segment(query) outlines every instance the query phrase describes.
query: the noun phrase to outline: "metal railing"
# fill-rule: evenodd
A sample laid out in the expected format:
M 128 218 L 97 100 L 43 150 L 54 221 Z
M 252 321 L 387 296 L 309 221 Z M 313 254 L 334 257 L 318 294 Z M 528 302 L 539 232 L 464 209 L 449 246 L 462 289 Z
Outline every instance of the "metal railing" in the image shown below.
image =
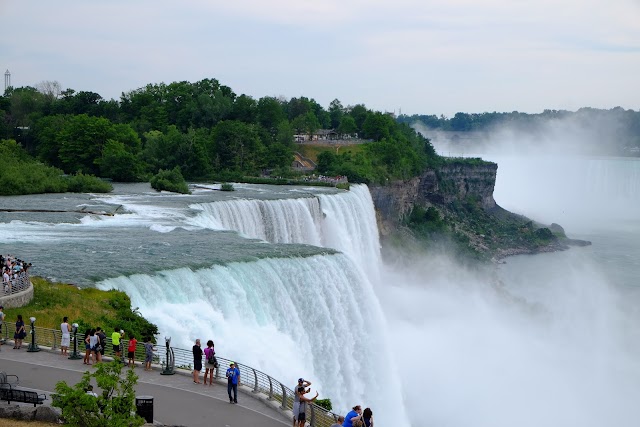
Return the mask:
M 227 368 L 232 360 L 240 371 L 240 384 L 250 389 L 252 393 L 263 393 L 269 401 L 278 402 L 279 410 L 293 410 L 294 391 L 269 375 L 247 365 L 240 363 L 235 359 L 229 359 L 216 355 L 220 367 L 215 368 L 215 380 L 221 380 L 225 378 Z M 311 427 L 329 427 L 337 421 L 337 415 L 315 404 L 309 404 L 307 408 L 307 419 Z M 35 326 L 36 343 L 41 346 L 49 347 L 53 350 L 59 349 L 62 335 L 61 330 Z M 192 350 L 171 347 L 171 358 L 169 364 L 177 369 L 192 371 L 194 362 Z M 74 340 L 77 340 L 77 349 L 80 356 L 85 354 L 84 332 L 75 334 L 71 333 L 71 342 L 69 350 L 70 355 L 74 348 Z M 167 366 L 165 347 L 157 344 L 157 349 L 154 353 L 153 363 Z M 139 342 L 135 352 L 135 361 L 142 362 L 145 358 L 145 352 L 144 345 Z M 13 339 L 13 328 L 9 331 L 11 324 L 4 322 L 2 330 L 4 340 Z M 114 357 L 114 353 L 111 338 L 107 335 L 105 350 L 105 356 Z M 127 357 L 128 340 L 121 340 L 122 356 Z M 207 360 L 203 357 L 203 369 L 207 367 Z M 29 336 L 25 341 L 30 340 Z
M 2 282 L 2 287 L 0 291 L 0 297 L 9 295 L 21 292 L 27 289 L 31 285 L 29 276 L 28 272 L 22 272 L 20 276 L 7 282 Z

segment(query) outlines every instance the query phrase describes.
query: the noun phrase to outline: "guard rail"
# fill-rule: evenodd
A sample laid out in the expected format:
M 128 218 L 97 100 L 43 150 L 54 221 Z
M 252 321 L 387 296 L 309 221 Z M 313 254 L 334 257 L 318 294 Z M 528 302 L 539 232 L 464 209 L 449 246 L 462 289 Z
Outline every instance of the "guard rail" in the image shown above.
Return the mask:
M 280 410 L 285 411 L 292 411 L 294 391 L 269 375 L 255 368 L 239 362 L 235 359 L 230 359 L 216 355 L 219 367 L 215 369 L 215 380 L 225 378 L 227 368 L 232 360 L 241 372 L 240 384 L 250 389 L 251 393 L 257 394 L 262 393 L 270 401 L 276 401 Z M 166 360 L 165 348 L 158 345 L 158 349 L 154 353 L 153 363 L 163 366 L 170 365 L 176 369 L 187 371 L 192 371 L 194 362 L 192 350 L 171 347 L 171 360 Z M 339 416 L 315 404 L 307 405 L 306 417 L 311 427 L 331 427 L 336 421 Z M 62 333 L 60 329 L 45 328 L 36 326 L 36 341 L 38 345 L 48 347 L 55 350 L 60 348 Z M 84 341 L 85 334 L 79 331 L 75 335 L 71 333 L 71 344 L 69 350 L 71 354 L 74 348 L 74 340 L 77 340 L 77 351 L 82 356 L 85 350 Z M 13 338 L 14 328 L 5 321 L 2 330 L 3 339 L 8 340 Z M 146 356 L 143 344 L 139 342 L 135 352 L 135 360 L 142 362 Z M 107 344 L 105 350 L 105 356 L 114 357 L 113 347 L 111 343 L 111 338 L 107 336 Z M 122 355 L 127 356 L 128 340 L 121 340 Z M 203 359 L 203 367 L 206 367 L 206 359 Z
M 0 292 L 0 296 L 5 296 L 21 292 L 27 289 L 30 285 L 30 280 L 29 276 L 27 272 L 23 272 L 21 276 L 8 282 L 3 282 L 2 287 Z

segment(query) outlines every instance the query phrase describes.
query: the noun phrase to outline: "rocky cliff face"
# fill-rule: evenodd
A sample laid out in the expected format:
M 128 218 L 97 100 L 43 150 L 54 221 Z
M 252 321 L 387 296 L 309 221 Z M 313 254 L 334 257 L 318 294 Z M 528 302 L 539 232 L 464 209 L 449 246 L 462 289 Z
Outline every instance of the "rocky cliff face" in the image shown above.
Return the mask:
M 421 245 L 427 248 L 444 242 L 457 253 L 469 254 L 476 258 L 498 260 L 504 257 L 517 254 L 546 252 L 566 249 L 570 245 L 590 243 L 567 239 L 561 228 L 550 229 L 523 216 L 506 211 L 497 205 L 493 197 L 498 164 L 473 159 L 463 161 L 449 160 L 442 166 L 424 171 L 422 175 L 406 181 L 391 182 L 383 186 L 370 185 L 370 190 L 376 210 L 379 228 L 383 240 L 398 242 L 402 245 Z
M 396 181 L 383 186 L 369 186 L 383 234 L 398 225 L 404 216 L 410 213 L 414 206 L 419 205 L 425 207 L 434 206 L 443 208 L 456 202 L 462 202 L 471 199 L 477 202 L 484 210 L 490 210 L 497 207 L 493 196 L 498 165 L 494 163 L 484 162 L 480 164 L 460 164 L 456 163 L 446 164 L 435 169 L 426 170 L 422 175 L 407 181 Z

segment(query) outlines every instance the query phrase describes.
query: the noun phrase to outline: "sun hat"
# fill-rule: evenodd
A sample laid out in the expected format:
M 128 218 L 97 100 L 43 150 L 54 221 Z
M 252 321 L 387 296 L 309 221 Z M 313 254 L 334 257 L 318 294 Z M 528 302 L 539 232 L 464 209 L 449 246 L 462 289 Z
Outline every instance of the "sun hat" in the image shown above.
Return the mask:
M 234 365 L 235 364 L 232 360 L 232 362 L 230 362 L 230 366 Z

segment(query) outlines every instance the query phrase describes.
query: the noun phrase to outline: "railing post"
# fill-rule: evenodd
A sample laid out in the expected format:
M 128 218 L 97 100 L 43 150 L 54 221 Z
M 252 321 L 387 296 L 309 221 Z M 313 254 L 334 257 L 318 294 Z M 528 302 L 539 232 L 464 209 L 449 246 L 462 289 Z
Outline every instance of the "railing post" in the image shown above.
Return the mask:
M 314 404 L 310 404 L 312 405 L 309 405 L 311 409 L 310 421 L 310 425 L 311 427 L 315 427 L 315 411 Z
M 273 385 L 272 380 L 270 376 L 267 376 L 269 381 L 269 393 L 268 400 L 273 400 Z
M 256 370 L 252 368 L 254 375 L 254 387 L 253 392 L 256 393 L 259 391 L 258 384 L 258 378 Z
M 282 391 L 282 403 L 281 408 L 284 410 L 288 409 L 287 408 L 286 402 L 287 396 L 286 390 L 283 384 L 281 382 L 280 384 Z
M 52 350 L 56 350 L 56 337 L 55 330 L 53 329 L 51 330 L 53 338 L 52 346 Z

